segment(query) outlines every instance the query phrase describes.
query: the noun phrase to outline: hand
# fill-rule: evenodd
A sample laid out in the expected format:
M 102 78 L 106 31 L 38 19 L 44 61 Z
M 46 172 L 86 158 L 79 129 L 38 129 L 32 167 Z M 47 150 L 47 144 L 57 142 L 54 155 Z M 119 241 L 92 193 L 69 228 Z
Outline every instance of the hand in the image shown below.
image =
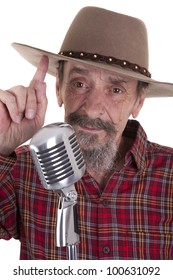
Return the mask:
M 47 107 L 46 86 L 44 81 L 48 67 L 48 57 L 43 56 L 40 61 L 39 65 L 33 78 L 30 83 L 29 87 L 19 86 L 14 87 L 6 91 L 0 90 L 0 153 L 7 156 L 11 154 L 18 146 L 22 144 L 28 140 L 43 126 Z

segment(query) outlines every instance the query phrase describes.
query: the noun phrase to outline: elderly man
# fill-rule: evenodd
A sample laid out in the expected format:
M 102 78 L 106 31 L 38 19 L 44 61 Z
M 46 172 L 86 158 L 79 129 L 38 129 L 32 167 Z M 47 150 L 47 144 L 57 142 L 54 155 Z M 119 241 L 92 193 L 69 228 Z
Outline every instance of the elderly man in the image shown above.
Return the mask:
M 6 91 L 0 91 L 0 114 L 1 118 L 0 131 L 0 176 L 1 180 L 0 189 L 0 238 L 8 239 L 13 238 L 19 239 L 21 243 L 21 250 L 20 259 L 66 259 L 66 247 L 56 247 L 55 234 L 56 230 L 58 197 L 57 193 L 49 191 L 43 188 L 27 147 L 20 145 L 32 137 L 43 125 L 47 105 L 46 90 L 44 79 L 47 72 L 56 76 L 56 90 L 59 107 L 64 103 L 65 115 L 65 121 L 73 126 L 85 160 L 87 169 L 83 177 L 75 185 L 78 196 L 78 219 L 80 239 L 77 249 L 79 259 L 173 259 L 173 149 L 149 142 L 143 129 L 137 121 L 128 119 L 131 117 L 136 118 L 143 105 L 145 97 L 173 96 L 173 85 L 152 80 L 148 69 L 148 57 L 147 34 L 144 23 L 138 19 L 99 8 L 93 7 L 87 7 L 78 12 L 66 35 L 59 54 L 55 54 L 17 43 L 12 44 L 22 56 L 38 68 L 34 77 L 28 87 L 18 86 Z

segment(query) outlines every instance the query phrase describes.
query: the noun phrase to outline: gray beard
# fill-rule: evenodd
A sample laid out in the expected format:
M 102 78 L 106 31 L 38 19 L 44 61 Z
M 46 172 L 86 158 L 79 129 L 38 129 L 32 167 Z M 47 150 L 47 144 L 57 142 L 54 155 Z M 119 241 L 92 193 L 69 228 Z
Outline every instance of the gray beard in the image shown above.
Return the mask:
M 80 132 L 77 133 L 77 138 L 82 151 L 85 162 L 88 170 L 92 170 L 93 172 L 100 173 L 105 173 L 110 172 L 113 168 L 115 164 L 117 153 L 117 146 L 115 142 L 111 137 L 107 136 L 105 140 L 105 144 L 100 145 L 96 144 L 98 143 L 98 136 L 96 135 L 92 135 L 80 131 Z
M 88 170 L 99 173 L 106 173 L 111 171 L 115 164 L 117 153 L 118 148 L 115 142 L 115 136 L 117 132 L 115 129 L 113 124 L 109 122 L 105 122 L 98 118 L 96 119 L 91 119 L 85 115 L 79 115 L 76 113 L 72 113 L 66 117 L 66 121 L 73 126 L 74 130 L 76 124 L 83 126 L 88 125 L 92 127 L 100 128 L 104 130 L 106 134 L 104 144 L 100 144 L 98 135 L 85 132 L 80 130 L 76 131 L 76 135 Z

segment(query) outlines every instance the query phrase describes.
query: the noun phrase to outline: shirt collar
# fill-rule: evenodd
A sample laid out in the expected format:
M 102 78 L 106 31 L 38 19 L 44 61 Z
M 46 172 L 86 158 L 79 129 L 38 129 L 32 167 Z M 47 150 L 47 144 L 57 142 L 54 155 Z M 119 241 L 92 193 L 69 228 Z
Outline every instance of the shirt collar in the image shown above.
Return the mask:
M 144 169 L 146 165 L 146 160 L 147 140 L 147 136 L 145 132 L 139 122 L 135 120 L 128 120 L 128 122 L 125 129 L 123 133 L 123 137 L 124 136 L 135 139 L 132 147 L 128 153 L 126 154 L 125 161 L 125 166 L 129 165 L 134 160 L 138 169 Z

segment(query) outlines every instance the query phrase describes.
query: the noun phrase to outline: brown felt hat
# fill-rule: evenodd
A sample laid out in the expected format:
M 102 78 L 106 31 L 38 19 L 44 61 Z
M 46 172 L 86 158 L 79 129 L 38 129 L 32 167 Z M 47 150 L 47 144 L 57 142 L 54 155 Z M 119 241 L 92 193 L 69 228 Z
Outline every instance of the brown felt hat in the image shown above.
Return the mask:
M 60 50 L 57 54 L 53 53 L 27 45 L 17 43 L 13 43 L 12 46 L 28 61 L 32 64 L 37 67 L 42 55 L 48 56 L 49 60 L 49 66 L 48 73 L 55 76 L 56 70 L 59 60 L 74 61 L 112 71 L 119 74 L 142 81 L 149 83 L 149 89 L 146 97 L 166 97 L 173 96 L 173 84 L 156 81 L 151 79 L 151 75 L 148 69 L 148 42 L 147 31 L 144 23 L 140 20 L 136 18 L 97 7 L 85 7 L 79 11 L 68 29 Z

